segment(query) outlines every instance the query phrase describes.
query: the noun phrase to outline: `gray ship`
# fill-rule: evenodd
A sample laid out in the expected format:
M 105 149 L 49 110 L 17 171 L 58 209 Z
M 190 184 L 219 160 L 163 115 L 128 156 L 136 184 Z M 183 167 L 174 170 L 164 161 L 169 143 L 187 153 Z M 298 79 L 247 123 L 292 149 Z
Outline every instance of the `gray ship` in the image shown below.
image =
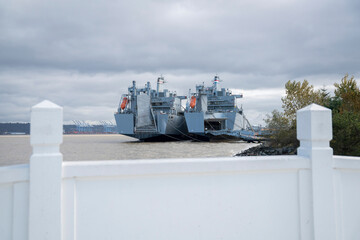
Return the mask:
M 243 97 L 242 95 L 233 95 L 229 90 L 224 88 L 218 89 L 218 85 L 220 81 L 220 77 L 216 76 L 213 81 L 213 85 L 205 88 L 204 83 L 196 86 L 196 92 L 190 95 L 187 105 L 185 113 L 184 113 L 188 130 L 188 134 L 193 138 L 207 141 L 212 140 L 232 140 L 236 139 L 250 141 L 256 140 L 253 129 L 244 114 L 242 108 L 237 106 L 236 100 Z M 250 136 L 248 132 L 254 133 Z
M 128 88 L 128 94 L 122 95 L 117 112 L 115 114 L 115 118 L 118 131 L 121 134 L 136 138 L 145 141 L 159 141 L 182 140 L 187 137 L 187 129 L 184 114 L 184 109 L 182 108 L 181 101 L 187 97 L 183 96 L 177 96 L 176 93 L 170 92 L 166 89 L 162 90 L 161 87 L 164 82 L 164 78 L 160 76 L 157 80 L 157 90 L 152 89 L 149 81 L 144 88 L 136 88 L 136 83 L 134 80 L 132 86 Z

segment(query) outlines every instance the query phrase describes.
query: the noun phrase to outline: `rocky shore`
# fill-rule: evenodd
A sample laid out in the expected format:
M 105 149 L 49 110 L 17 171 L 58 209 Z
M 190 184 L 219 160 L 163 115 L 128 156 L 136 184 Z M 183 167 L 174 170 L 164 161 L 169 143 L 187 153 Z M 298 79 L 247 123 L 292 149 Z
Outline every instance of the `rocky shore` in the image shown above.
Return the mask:
M 234 155 L 235 156 L 260 156 L 279 155 L 296 155 L 297 153 L 297 149 L 293 147 L 273 148 L 274 147 L 265 146 L 267 145 L 263 143 L 259 145 L 248 149 Z

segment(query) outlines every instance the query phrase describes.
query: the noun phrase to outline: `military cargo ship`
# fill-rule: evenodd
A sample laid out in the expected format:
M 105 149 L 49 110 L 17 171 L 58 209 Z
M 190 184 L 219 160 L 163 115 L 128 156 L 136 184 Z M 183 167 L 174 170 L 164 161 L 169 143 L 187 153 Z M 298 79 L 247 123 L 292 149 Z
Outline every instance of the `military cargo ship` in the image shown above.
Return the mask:
M 162 90 L 162 86 L 165 82 L 163 77 L 159 77 L 157 80 L 157 89 L 155 90 L 151 88 L 150 82 L 147 82 L 144 88 L 137 88 L 135 80 L 132 85 L 132 86 L 128 88 L 128 93 L 121 96 L 121 99 L 115 116 L 118 132 L 121 134 L 136 138 L 145 141 L 158 141 L 181 140 L 187 136 L 187 129 L 184 114 L 184 110 L 181 105 L 181 101 L 187 97 L 183 96 L 177 96 L 177 94 L 166 89 Z
M 242 94 L 238 95 L 233 95 L 229 89 L 222 88 L 218 90 L 218 85 L 220 81 L 219 77 L 215 76 L 213 80 L 213 85 L 209 87 L 205 87 L 204 83 L 196 86 L 196 92 L 191 94 L 190 94 L 185 113 L 184 112 L 189 135 L 195 138 L 208 141 L 209 140 L 227 140 L 240 139 L 248 141 L 255 139 L 255 135 L 251 137 L 243 133 L 250 131 L 253 131 L 250 124 L 246 118 L 241 107 L 239 108 L 236 100 L 243 97 Z

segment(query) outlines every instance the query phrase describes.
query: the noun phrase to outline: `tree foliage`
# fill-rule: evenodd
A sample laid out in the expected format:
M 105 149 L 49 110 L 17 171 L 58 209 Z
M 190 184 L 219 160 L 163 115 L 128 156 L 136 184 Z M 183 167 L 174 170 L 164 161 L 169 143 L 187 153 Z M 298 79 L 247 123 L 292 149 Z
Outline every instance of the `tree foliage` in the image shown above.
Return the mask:
M 306 80 L 302 82 L 293 81 L 289 81 L 285 84 L 286 94 L 282 99 L 282 103 L 283 112 L 274 110 L 270 116 L 268 115 L 265 121 L 268 128 L 273 130 L 271 146 L 284 147 L 289 146 L 298 147 L 299 143 L 296 137 L 296 111 L 312 103 L 315 103 L 332 109 L 333 127 L 333 139 L 330 146 L 334 149 L 334 154 L 344 155 L 360 156 L 360 90 L 354 77 L 347 74 L 342 78 L 340 83 L 334 83 L 335 88 L 334 95 L 331 97 L 329 92 L 324 88 L 317 90 Z
M 322 104 L 325 100 L 328 95 L 327 91 L 321 90 L 315 91 L 313 86 L 308 83 L 307 79 L 302 82 L 292 81 L 288 81 L 285 85 L 286 95 L 281 98 L 282 102 L 282 107 L 284 112 L 273 111 L 272 114 L 265 119 L 268 128 L 272 130 L 272 138 L 271 145 L 275 147 L 289 147 L 287 146 L 297 147 L 299 146 L 299 142 L 296 137 L 296 111 L 312 103 Z
M 276 110 L 275 110 L 271 113 L 270 117 L 269 114 L 265 120 L 266 123 L 268 128 L 271 129 L 272 135 L 272 139 L 271 144 L 274 148 L 275 147 L 298 146 L 298 142 L 296 138 L 296 130 L 294 125 L 283 113 Z
M 334 92 L 335 96 L 330 99 L 328 107 L 332 109 L 333 118 L 333 139 L 331 142 L 331 146 L 334 150 L 334 154 L 341 155 L 360 156 L 360 90 L 353 75 L 350 79 L 347 73 L 342 79 L 340 84 L 336 83 L 334 85 L 336 88 Z
M 346 111 L 341 113 L 339 112 L 333 111 L 333 139 L 330 143 L 330 145 L 333 149 L 335 155 L 360 156 L 360 113 L 356 112 Z
M 321 90 L 315 92 L 313 85 L 309 85 L 309 83 L 306 79 L 302 82 L 292 81 L 288 81 L 285 85 L 286 92 L 286 96 L 282 98 L 282 107 L 284 111 L 284 115 L 292 121 L 296 120 L 296 111 L 312 103 L 321 104 L 322 96 Z
M 353 75 L 350 79 L 347 73 L 342 79 L 340 84 L 336 83 L 334 85 L 336 88 L 334 92 L 335 94 L 334 100 L 338 101 L 339 103 L 336 107 L 335 109 L 341 113 L 350 111 L 353 112 L 360 112 L 360 91 L 355 80 Z

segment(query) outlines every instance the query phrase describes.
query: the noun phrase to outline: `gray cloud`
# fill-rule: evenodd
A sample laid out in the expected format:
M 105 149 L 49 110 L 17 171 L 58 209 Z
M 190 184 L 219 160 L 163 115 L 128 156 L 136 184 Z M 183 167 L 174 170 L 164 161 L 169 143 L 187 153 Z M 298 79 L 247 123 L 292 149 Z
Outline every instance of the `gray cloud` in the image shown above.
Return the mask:
M 0 1 L 0 121 L 27 121 L 30 106 L 45 98 L 52 100 L 68 109 L 65 119 L 111 119 L 121 93 L 125 92 L 133 79 L 142 84 L 148 81 L 154 82 L 158 75 L 164 74 L 168 81 L 167 87 L 185 95 L 196 83 L 209 82 L 217 72 L 224 80 L 222 86 L 235 89 L 283 88 L 285 82 L 290 79 L 302 80 L 306 78 L 314 85 L 331 85 L 346 73 L 359 75 L 360 35 L 360 4 L 356 1 L 312 1 L 308 0 L 242 1 L 105 1 L 64 1 L 23 0 L 19 1 Z M 263 115 L 280 105 L 269 100 L 263 106 L 249 105 L 254 114 Z

